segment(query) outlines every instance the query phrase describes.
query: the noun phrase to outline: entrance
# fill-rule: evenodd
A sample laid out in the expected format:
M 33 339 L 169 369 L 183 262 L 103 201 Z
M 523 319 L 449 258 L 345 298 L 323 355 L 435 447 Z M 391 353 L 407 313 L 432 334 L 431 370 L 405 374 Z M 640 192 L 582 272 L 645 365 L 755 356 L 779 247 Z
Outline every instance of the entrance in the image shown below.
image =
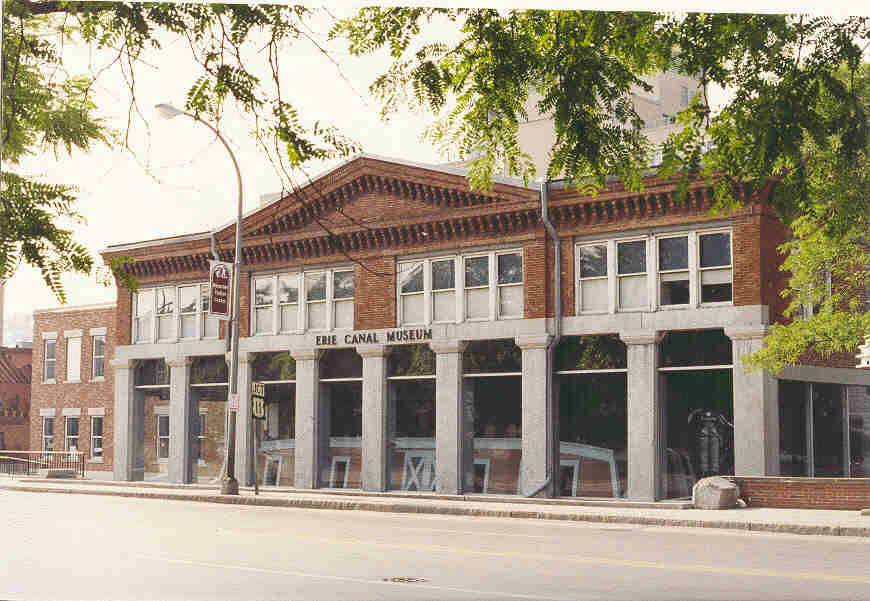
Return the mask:
M 321 458 L 319 486 L 327 488 L 361 488 L 362 395 L 362 359 L 354 349 L 331 349 L 325 351 L 320 361 L 319 385 L 320 393 L 321 439 L 319 443 Z

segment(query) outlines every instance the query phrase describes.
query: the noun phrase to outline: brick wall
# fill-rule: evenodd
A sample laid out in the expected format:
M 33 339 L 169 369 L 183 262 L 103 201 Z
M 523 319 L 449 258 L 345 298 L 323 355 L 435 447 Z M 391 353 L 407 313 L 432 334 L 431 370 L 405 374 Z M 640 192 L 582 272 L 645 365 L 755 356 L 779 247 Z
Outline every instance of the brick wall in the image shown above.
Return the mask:
M 395 290 L 396 285 L 395 260 L 391 257 L 370 257 L 355 265 L 355 295 L 354 328 L 358 330 L 388 328 L 397 326 Z
M 30 449 L 38 450 L 42 449 L 42 422 L 41 409 L 55 409 L 54 450 L 63 450 L 65 421 L 62 413 L 64 408 L 77 408 L 81 410 L 79 418 L 79 450 L 85 453 L 88 461 L 86 470 L 111 470 L 113 454 L 113 374 L 110 362 L 115 344 L 118 320 L 114 306 L 99 305 L 94 307 L 72 307 L 68 309 L 38 311 L 34 313 L 33 381 L 31 391 L 30 436 Z M 68 330 L 82 330 L 82 341 L 80 382 L 67 382 L 66 340 L 63 333 Z M 106 338 L 104 368 L 105 374 L 104 379 L 95 381 L 92 376 L 93 362 L 93 340 L 89 329 L 106 327 Z M 103 429 L 103 455 L 102 464 L 91 458 L 91 421 L 87 409 L 100 409 L 104 410 Z M 44 366 L 44 332 L 57 332 L 55 383 L 43 382 Z
M 796 478 L 774 477 L 729 477 L 740 486 L 740 494 L 750 507 L 856 510 L 870 507 L 870 478 Z

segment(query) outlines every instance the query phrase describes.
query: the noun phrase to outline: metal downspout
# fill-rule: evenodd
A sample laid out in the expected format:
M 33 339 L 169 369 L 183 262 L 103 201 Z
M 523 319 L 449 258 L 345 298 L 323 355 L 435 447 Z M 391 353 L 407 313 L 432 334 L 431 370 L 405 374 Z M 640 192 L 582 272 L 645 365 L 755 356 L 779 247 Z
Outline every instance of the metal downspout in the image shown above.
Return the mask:
M 541 183 L 540 193 L 542 220 L 545 229 L 554 246 L 553 288 L 554 303 L 553 335 L 547 347 L 547 357 L 546 406 L 545 411 L 546 415 L 547 473 L 547 478 L 541 486 L 527 496 L 532 497 L 536 496 L 550 486 L 554 480 L 556 456 L 554 418 L 554 396 L 553 392 L 555 353 L 561 338 L 562 314 L 561 291 L 561 245 L 556 231 L 549 218 L 548 205 L 548 198 L 549 180 L 545 179 Z

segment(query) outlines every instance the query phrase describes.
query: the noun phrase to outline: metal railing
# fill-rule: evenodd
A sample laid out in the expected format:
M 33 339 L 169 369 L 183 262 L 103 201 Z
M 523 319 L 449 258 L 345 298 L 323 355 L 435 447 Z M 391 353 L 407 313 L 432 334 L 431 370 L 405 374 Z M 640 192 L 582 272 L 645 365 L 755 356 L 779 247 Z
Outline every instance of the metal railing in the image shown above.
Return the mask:
M 0 474 L 12 476 L 37 475 L 53 470 L 59 470 L 70 471 L 77 477 L 85 478 L 85 460 L 84 453 L 79 451 L 0 451 Z

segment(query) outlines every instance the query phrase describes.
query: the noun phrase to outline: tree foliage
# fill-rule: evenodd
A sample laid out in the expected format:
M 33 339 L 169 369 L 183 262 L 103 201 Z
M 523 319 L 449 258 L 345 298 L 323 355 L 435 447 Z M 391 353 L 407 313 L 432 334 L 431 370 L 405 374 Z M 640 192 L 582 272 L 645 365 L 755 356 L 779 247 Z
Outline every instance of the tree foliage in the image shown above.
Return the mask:
M 700 78 L 701 92 L 676 117 L 682 127 L 663 144 L 659 175 L 676 178 L 683 191 L 692 179 L 705 178 L 715 187 L 715 210 L 733 208 L 756 192 L 769 191 L 769 200 L 795 236 L 782 249 L 787 255 L 784 267 L 792 273 L 786 294 L 791 318 L 805 301 L 821 305 L 817 316 L 772 328 L 767 349 L 754 357 L 754 366 L 777 370 L 796 361 L 808 348 L 824 354 L 853 351 L 870 331 L 865 298 L 868 258 L 868 105 L 862 59 L 870 41 L 870 19 L 814 17 L 804 15 L 686 14 L 572 11 L 411 8 L 364 8 L 335 27 L 331 35 L 346 37 L 352 54 L 389 51 L 392 65 L 371 84 L 387 114 L 403 102 L 432 111 L 439 119 L 426 135 L 469 162 L 472 186 L 489 189 L 497 172 L 528 179 L 538 174 L 518 143 L 518 129 L 533 98 L 537 110 L 552 117 L 555 133 L 545 177 L 569 179 L 582 191 L 594 193 L 615 175 L 632 190 L 641 190 L 653 150 L 641 132 L 643 124 L 631 101 L 632 90 L 650 90 L 643 78 L 665 69 Z M 426 37 L 434 22 L 453 24 L 459 34 L 455 44 Z M 821 264 L 833 272 L 837 287 L 830 299 L 820 295 Z M 729 94 L 722 107 L 709 102 L 714 88 Z
M 99 143 L 127 146 L 130 123 L 143 116 L 136 102 L 136 70 L 145 52 L 159 49 L 168 35 L 182 38 L 201 70 L 187 90 L 185 109 L 217 123 L 229 102 L 255 119 L 254 135 L 285 183 L 290 180 L 290 170 L 308 160 L 344 156 L 355 150 L 355 145 L 330 126 L 319 122 L 305 124 L 291 102 L 282 93 L 280 56 L 285 45 L 301 40 L 317 45 L 304 25 L 311 11 L 299 6 L 269 5 L 90 2 L 70 2 L 51 0 L 3 0 L 2 83 L 2 217 L 0 236 L 0 280 L 9 278 L 23 261 L 39 268 L 46 283 L 62 301 L 65 297 L 59 276 L 66 271 L 89 272 L 94 262 L 85 248 L 74 240 L 68 224 L 82 218 L 75 211 L 75 189 L 61 182 L 48 184 L 23 172 L 21 162 L 24 157 L 46 153 L 86 151 Z M 69 73 L 63 59 L 62 44 L 85 44 L 114 53 L 115 58 L 106 68 L 120 69 L 129 87 L 130 100 L 126 131 L 110 131 L 94 102 L 94 85 L 101 72 Z M 110 266 L 123 283 L 131 284 L 120 263 Z

